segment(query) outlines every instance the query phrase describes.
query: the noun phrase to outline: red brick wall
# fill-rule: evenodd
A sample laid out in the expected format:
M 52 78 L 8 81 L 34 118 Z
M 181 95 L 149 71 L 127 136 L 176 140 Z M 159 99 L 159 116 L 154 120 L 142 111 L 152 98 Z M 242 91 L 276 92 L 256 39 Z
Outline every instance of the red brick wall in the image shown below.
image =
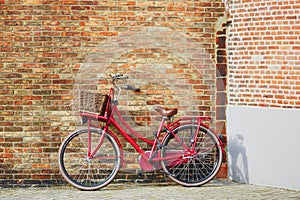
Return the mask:
M 294 0 L 290 1 L 284 0 L 280 1 L 272 0 L 265 1 L 249 0 L 232 0 L 229 6 L 229 11 L 232 22 L 228 37 L 229 67 L 228 88 L 230 105 L 239 105 L 269 107 L 292 108 L 300 108 L 300 24 L 300 0 Z
M 0 0 L 0 10 L 1 16 L 0 27 L 1 31 L 0 60 L 0 133 L 0 184 L 5 185 L 58 184 L 62 178 L 58 173 L 57 154 L 59 146 L 68 133 L 73 131 L 76 127 L 72 111 L 74 107 L 72 100 L 74 96 L 74 88 L 83 70 L 91 63 L 100 65 L 110 70 L 117 69 L 126 72 L 130 72 L 135 78 L 156 66 L 162 64 L 161 68 L 169 70 L 170 77 L 154 76 L 150 78 L 157 82 L 164 78 L 170 86 L 175 82 L 182 87 L 176 92 L 181 94 L 187 88 L 192 88 L 194 101 L 191 105 L 202 114 L 216 116 L 216 112 L 215 47 L 216 21 L 223 16 L 224 8 L 221 0 L 211 1 L 106 1 L 58 0 Z M 174 93 L 167 94 L 167 89 L 159 89 L 144 85 L 145 98 L 152 97 L 148 102 L 140 99 L 134 103 L 146 102 L 145 107 L 155 103 L 161 103 L 165 105 L 173 104 L 171 100 Z M 136 39 L 142 39 L 139 43 L 135 40 L 125 40 L 138 30 L 144 34 L 147 27 L 155 27 L 168 33 L 174 34 L 173 40 L 168 41 L 169 35 L 156 36 L 155 41 L 159 46 L 147 45 L 142 49 L 141 42 L 146 42 L 144 36 L 135 35 Z M 113 62 L 100 60 L 109 56 L 104 51 L 108 49 L 112 51 L 113 43 L 126 50 L 125 45 L 133 45 L 129 52 L 119 52 Z M 134 169 L 137 156 L 129 152 L 126 156 L 129 161 L 125 167 Z M 178 35 L 182 35 L 186 43 L 178 45 Z M 117 38 L 124 42 L 112 42 L 114 38 Z M 140 112 L 135 115 L 142 116 L 146 113 Z M 109 72 L 102 69 L 96 73 Z M 107 84 L 106 80 L 102 80 L 101 84 Z M 146 63 L 151 64 L 145 70 Z M 173 47 L 163 47 L 169 44 Z M 164 95 L 168 94 L 167 101 Z M 139 69 L 138 73 L 134 70 Z

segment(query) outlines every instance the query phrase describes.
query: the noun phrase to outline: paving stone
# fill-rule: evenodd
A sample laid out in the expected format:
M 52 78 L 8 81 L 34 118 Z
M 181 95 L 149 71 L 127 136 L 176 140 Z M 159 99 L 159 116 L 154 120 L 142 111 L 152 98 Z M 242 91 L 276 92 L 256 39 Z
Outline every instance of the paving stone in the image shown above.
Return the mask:
M 106 200 L 117 199 L 128 199 L 132 200 L 149 199 L 168 199 L 172 200 L 183 199 L 210 199 L 235 200 L 256 199 L 254 200 L 263 199 L 277 199 L 284 200 L 289 199 L 296 200 L 300 200 L 300 191 L 289 190 L 281 188 L 277 188 L 236 183 L 224 180 L 215 180 L 201 187 L 195 187 L 189 188 L 174 184 L 136 184 L 112 184 L 98 191 L 81 191 L 71 186 L 49 187 L 14 188 L 2 188 L 0 191 L 0 199 L 7 200 L 14 199 L 23 200 L 32 200 L 36 199 L 41 200 L 55 200 L 82 199 L 95 200 L 102 199 Z

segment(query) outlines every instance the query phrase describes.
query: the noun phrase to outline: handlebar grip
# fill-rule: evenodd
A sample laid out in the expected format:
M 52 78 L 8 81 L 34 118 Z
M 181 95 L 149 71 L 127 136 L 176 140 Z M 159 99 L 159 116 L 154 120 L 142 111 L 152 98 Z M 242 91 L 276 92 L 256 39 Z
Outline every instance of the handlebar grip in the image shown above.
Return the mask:
M 129 77 L 122 74 L 116 73 L 117 74 L 112 75 L 114 74 L 111 74 L 111 78 L 114 79 L 128 79 Z
M 122 75 L 119 79 L 128 79 L 130 77 Z
M 136 92 L 140 92 L 141 91 L 140 88 L 137 88 L 133 86 L 129 85 L 126 85 L 122 86 L 122 88 L 128 90 L 132 90 Z

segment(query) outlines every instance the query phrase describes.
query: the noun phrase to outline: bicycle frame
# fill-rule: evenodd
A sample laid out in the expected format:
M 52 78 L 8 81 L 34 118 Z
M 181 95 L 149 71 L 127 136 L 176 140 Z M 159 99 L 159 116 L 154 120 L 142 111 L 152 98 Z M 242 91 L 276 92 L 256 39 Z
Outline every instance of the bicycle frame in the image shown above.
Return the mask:
M 109 95 L 109 102 L 104 116 L 100 116 L 95 114 L 87 113 L 80 113 L 80 116 L 87 119 L 89 133 L 88 140 L 88 159 L 92 159 L 100 148 L 106 134 L 109 134 L 116 140 L 121 151 L 121 155 L 122 165 L 124 161 L 123 148 L 116 134 L 109 130 L 110 125 L 114 126 L 119 132 L 147 162 L 151 164 L 157 162 L 164 160 L 174 159 L 178 158 L 178 155 L 169 155 L 163 158 L 160 157 L 159 153 L 160 141 L 163 141 L 168 134 L 172 134 L 176 140 L 180 141 L 180 138 L 172 131 L 181 125 L 188 124 L 195 124 L 199 125 L 194 138 L 196 140 L 199 130 L 200 125 L 205 126 L 202 121 L 208 121 L 212 118 L 208 116 L 182 117 L 175 121 L 174 122 L 166 123 L 168 117 L 162 117 L 159 127 L 155 135 L 154 142 L 142 136 L 132 129 L 125 121 L 118 109 L 118 101 L 113 101 L 114 95 L 114 91 L 111 87 Z M 150 153 L 146 153 L 134 139 L 121 127 L 114 117 L 116 115 L 120 121 L 122 125 L 126 127 L 132 135 L 136 137 L 146 143 L 152 145 Z M 91 127 L 100 128 L 102 129 L 102 134 L 100 138 L 97 146 L 93 149 L 91 149 L 91 145 L 90 130 Z M 104 122 L 106 124 L 102 127 L 97 124 L 92 123 L 93 120 Z M 183 146 L 186 150 L 187 156 L 195 153 L 185 146 Z M 108 107 L 112 104 L 111 108 Z M 195 141 L 194 145 L 197 143 Z

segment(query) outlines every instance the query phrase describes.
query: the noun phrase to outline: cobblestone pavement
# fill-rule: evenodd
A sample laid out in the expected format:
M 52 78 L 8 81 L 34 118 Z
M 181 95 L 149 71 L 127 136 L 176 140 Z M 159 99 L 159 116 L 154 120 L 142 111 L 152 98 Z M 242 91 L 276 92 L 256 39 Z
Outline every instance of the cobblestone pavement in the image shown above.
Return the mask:
M 41 199 L 54 200 L 61 199 L 65 200 L 72 199 L 86 199 L 90 200 L 97 199 L 135 199 L 133 200 L 142 199 L 184 199 L 188 200 L 197 199 L 239 199 L 243 200 L 250 199 L 268 199 L 266 200 L 277 199 L 283 200 L 290 199 L 295 199 L 300 200 L 300 191 L 296 191 L 278 188 L 241 184 L 220 180 L 215 180 L 201 187 L 191 188 L 183 187 L 179 185 L 171 184 L 112 184 L 98 191 L 81 191 L 70 186 L 50 187 L 14 188 L 1 188 L 0 193 L 0 199 L 7 200 L 11 199 L 18 200 L 27 199 L 25 200 Z

